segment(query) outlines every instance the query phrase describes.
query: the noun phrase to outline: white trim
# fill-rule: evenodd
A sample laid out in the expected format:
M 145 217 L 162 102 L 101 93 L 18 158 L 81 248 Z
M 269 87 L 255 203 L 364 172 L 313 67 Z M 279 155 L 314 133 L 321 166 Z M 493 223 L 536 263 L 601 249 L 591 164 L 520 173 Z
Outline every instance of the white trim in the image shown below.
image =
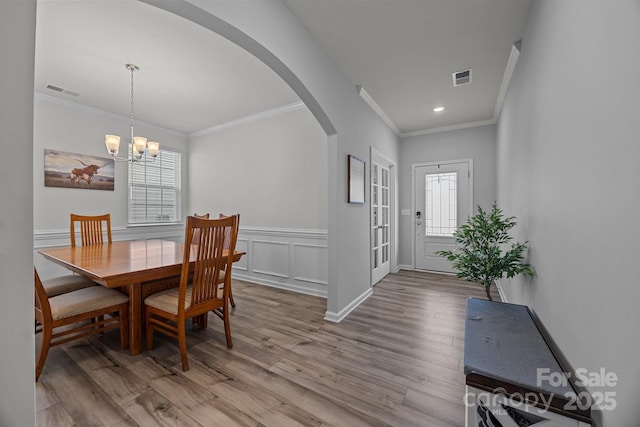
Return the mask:
M 173 224 L 153 225 L 148 225 L 144 227 L 130 227 L 124 226 L 112 227 L 112 237 L 114 241 L 123 240 L 144 240 L 158 238 L 164 238 L 168 239 L 175 238 L 183 239 L 184 235 L 184 224 L 178 223 Z M 69 233 L 69 229 L 52 229 L 50 230 L 34 230 L 33 234 L 34 248 L 39 248 L 69 245 L 70 241 Z
M 365 90 L 362 86 L 357 86 L 357 89 L 360 96 L 374 111 L 387 126 L 398 136 L 402 138 L 445 132 L 488 125 L 497 124 L 497 115 L 490 119 L 472 122 L 470 122 L 434 128 L 430 128 L 409 132 L 402 132 L 393 121 Z
M 40 92 L 34 91 L 34 100 L 46 102 L 89 114 L 100 117 L 105 117 L 119 121 L 130 123 L 130 117 L 123 116 L 71 101 L 59 98 L 46 94 Z M 147 122 L 136 119 L 137 124 L 156 129 L 179 137 L 186 138 L 187 134 L 183 132 L 167 128 Z
M 249 282 L 325 298 L 328 298 L 328 270 L 311 268 L 309 266 L 326 265 L 328 261 L 327 230 L 280 229 L 276 228 L 240 227 L 238 241 L 247 253 L 233 268 L 234 277 Z M 179 223 L 170 225 L 165 224 L 161 225 L 138 227 L 112 226 L 112 236 L 114 241 L 131 240 L 163 239 L 180 242 L 184 241 L 184 224 Z M 49 230 L 35 230 L 33 235 L 34 259 L 43 278 L 64 274 L 65 270 L 45 261 L 36 251 L 42 247 L 69 246 L 69 229 L 51 229 Z M 266 249 L 258 251 L 253 250 L 254 243 L 277 245 L 281 251 L 270 251 Z M 296 258 L 293 254 L 299 246 L 307 249 Z M 286 265 L 286 275 L 282 270 L 282 265 Z M 261 265 L 259 270 L 253 267 L 257 264 Z
M 302 238 L 308 239 L 323 240 L 327 240 L 327 230 L 309 229 L 294 229 L 282 228 L 260 227 L 245 227 L 241 226 L 240 229 L 239 234 L 248 235 L 255 235 L 277 237 Z
M 340 323 L 348 314 L 356 308 L 369 297 L 373 294 L 372 288 L 368 288 L 368 289 L 355 299 L 348 305 L 338 313 L 330 312 L 326 310 L 324 320 L 336 323 Z
M 494 112 L 494 119 L 498 119 L 500 115 L 506 94 L 508 88 L 516 65 L 519 57 L 520 51 L 518 47 L 520 42 L 516 42 L 512 46 L 510 54 L 506 68 L 503 77 L 497 98 L 495 107 Z
M 290 246 L 289 242 L 285 242 L 265 240 L 253 239 L 250 242 L 250 248 L 251 253 L 255 255 L 258 251 L 256 248 L 256 244 L 263 245 L 270 245 L 276 247 L 284 247 L 287 253 L 285 260 L 286 264 L 285 268 L 285 272 L 272 271 L 261 269 L 253 268 L 253 266 L 255 263 L 252 258 L 252 269 L 251 270 L 255 273 L 278 277 L 286 279 L 290 278 L 290 265 L 289 261 L 290 257 Z
M 392 120 L 384 111 L 373 99 L 366 91 L 362 86 L 357 86 L 358 94 L 373 110 L 384 122 L 397 136 L 401 136 L 402 132 L 398 128 Z
M 233 278 L 236 279 L 251 283 L 280 289 L 323 298 L 327 299 L 327 293 L 326 286 L 319 288 L 311 288 L 307 286 L 300 286 L 289 283 L 285 283 L 267 279 L 268 278 L 257 277 L 246 274 L 240 272 L 236 272 L 234 266 Z
M 214 133 L 219 132 L 223 130 L 272 117 L 292 111 L 307 107 L 302 101 L 299 101 L 294 103 L 271 109 L 239 118 L 228 122 L 190 133 L 189 133 L 188 137 L 197 137 Z
M 506 299 L 506 295 L 504 292 L 500 279 L 496 279 L 495 282 L 495 284 L 499 294 L 502 301 L 503 302 L 509 302 L 507 298 Z
M 409 264 L 399 264 L 397 267 L 396 272 L 403 270 L 413 271 L 414 270 L 413 266 Z
M 496 124 L 500 115 L 506 94 L 508 88 L 519 57 L 520 51 L 519 46 L 521 42 L 515 42 L 512 46 L 509 58 L 503 76 L 495 104 L 493 117 L 489 119 L 434 128 L 428 128 L 416 131 L 408 132 L 402 132 L 393 121 L 365 90 L 362 86 L 356 86 L 360 96 L 374 111 L 392 130 L 396 135 L 402 138 L 445 132 L 469 128 Z
M 412 132 L 403 133 L 400 135 L 402 138 L 445 132 L 469 128 L 489 125 L 496 124 L 498 119 L 493 118 L 486 120 L 465 123 L 435 128 L 426 129 Z

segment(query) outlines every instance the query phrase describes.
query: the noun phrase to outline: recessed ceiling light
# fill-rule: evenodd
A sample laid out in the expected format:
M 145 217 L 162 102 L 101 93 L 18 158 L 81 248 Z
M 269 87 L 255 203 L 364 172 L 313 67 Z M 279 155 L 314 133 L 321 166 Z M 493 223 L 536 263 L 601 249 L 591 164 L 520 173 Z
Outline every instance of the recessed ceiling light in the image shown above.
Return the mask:
M 445 108 L 442 106 L 438 106 L 433 109 L 434 112 L 442 112 Z

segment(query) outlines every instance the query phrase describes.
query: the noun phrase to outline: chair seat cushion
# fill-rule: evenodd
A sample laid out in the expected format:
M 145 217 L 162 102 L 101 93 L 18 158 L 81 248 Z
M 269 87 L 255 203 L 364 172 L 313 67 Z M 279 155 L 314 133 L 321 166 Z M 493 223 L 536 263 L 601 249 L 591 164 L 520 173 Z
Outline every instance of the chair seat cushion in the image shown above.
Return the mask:
M 144 304 L 166 312 L 174 315 L 178 314 L 179 287 L 177 287 L 152 294 L 145 299 Z M 185 301 L 185 310 L 188 310 L 191 305 L 192 284 L 187 286 Z M 216 297 L 219 299 L 223 299 L 223 288 L 218 288 Z
M 69 292 L 85 288 L 96 285 L 94 282 L 80 275 L 65 275 L 42 281 L 43 286 L 47 294 L 50 298 L 56 296 Z
M 129 298 L 124 294 L 114 289 L 108 289 L 101 286 L 92 286 L 50 298 L 49 300 L 53 320 L 57 320 L 88 312 L 93 311 L 128 302 Z
M 144 300 L 144 304 L 166 312 L 175 315 L 179 314 L 178 313 L 179 286 L 174 288 L 169 289 L 150 295 Z M 187 286 L 185 301 L 185 310 L 187 310 L 191 305 L 192 284 Z

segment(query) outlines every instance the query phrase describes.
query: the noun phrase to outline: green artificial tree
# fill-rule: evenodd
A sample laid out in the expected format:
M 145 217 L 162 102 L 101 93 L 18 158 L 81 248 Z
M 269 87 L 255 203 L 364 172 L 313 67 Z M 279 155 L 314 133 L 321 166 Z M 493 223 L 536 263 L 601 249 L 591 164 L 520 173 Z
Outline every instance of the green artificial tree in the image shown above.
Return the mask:
M 437 254 L 446 258 L 451 262 L 459 277 L 479 284 L 484 288 L 488 299 L 492 300 L 490 290 L 496 279 L 505 277 L 511 278 L 518 274 L 522 274 L 528 277 L 533 277 L 533 272 L 529 264 L 524 263 L 524 254 L 528 247 L 528 242 L 511 244 L 511 248 L 503 253 L 503 247 L 513 239 L 509 234 L 510 229 L 516 225 L 515 217 L 504 218 L 502 210 L 494 203 L 490 212 L 484 210 L 478 205 L 478 213 L 470 218 L 466 224 L 459 227 L 454 236 L 458 247 L 451 251 L 438 251 Z

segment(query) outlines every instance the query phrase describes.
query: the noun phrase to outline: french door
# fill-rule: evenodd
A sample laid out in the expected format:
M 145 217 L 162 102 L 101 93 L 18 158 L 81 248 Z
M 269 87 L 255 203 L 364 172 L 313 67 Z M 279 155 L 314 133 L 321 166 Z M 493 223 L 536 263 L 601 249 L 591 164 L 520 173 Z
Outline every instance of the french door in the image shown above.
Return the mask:
M 414 216 L 415 248 L 415 268 L 420 269 L 447 272 L 453 272 L 451 262 L 435 253 L 441 250 L 451 250 L 455 248 L 455 241 L 453 234 L 457 228 L 468 220 L 472 203 L 471 160 L 460 161 L 414 166 L 415 209 Z
M 390 169 L 383 165 L 373 161 L 371 175 L 371 254 L 372 276 L 372 284 L 376 283 L 390 273 L 390 261 L 391 249 L 390 240 L 391 229 L 390 225 L 391 221 Z

